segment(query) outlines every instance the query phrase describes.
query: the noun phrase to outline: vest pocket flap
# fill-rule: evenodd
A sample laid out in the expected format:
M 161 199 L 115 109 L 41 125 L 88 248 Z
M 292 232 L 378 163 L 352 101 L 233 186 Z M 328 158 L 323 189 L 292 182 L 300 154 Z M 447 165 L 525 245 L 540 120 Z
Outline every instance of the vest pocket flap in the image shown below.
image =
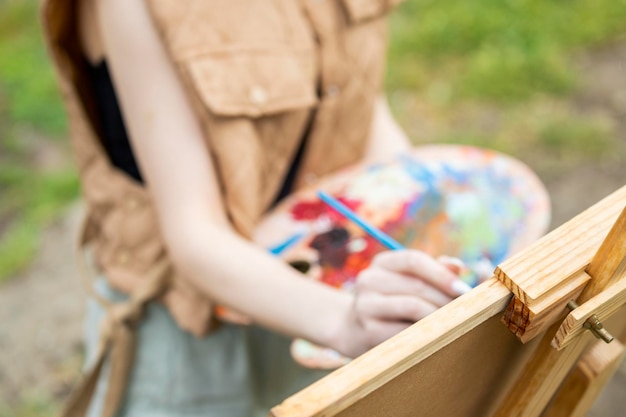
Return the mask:
M 295 53 L 291 51 L 264 51 L 215 53 L 191 59 L 187 64 L 188 71 L 201 99 L 213 113 L 222 116 L 243 116 L 256 117 L 301 108 L 310 107 L 316 103 L 314 68 L 311 52 Z
M 389 12 L 395 6 L 404 0 L 342 0 L 349 16 L 351 22 L 355 23 L 361 21 L 381 16 Z

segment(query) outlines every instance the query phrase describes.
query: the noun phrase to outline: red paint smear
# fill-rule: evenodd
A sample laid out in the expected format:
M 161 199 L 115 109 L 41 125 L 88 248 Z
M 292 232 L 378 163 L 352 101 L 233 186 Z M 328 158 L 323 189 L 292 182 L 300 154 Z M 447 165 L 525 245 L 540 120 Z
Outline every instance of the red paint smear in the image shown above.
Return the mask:
M 329 206 L 321 200 L 310 200 L 308 201 L 302 201 L 298 202 L 291 207 L 290 212 L 291 215 L 294 220 L 305 221 L 312 221 L 324 216 L 328 218 L 333 223 L 342 225 L 346 223 L 347 219 Z M 349 200 L 341 197 L 337 199 L 353 211 L 357 210 L 361 203 L 355 200 Z
M 385 249 L 380 243 L 370 236 L 362 236 L 366 243 L 365 248 L 361 251 L 349 254 L 346 259 L 343 267 L 337 269 L 330 267 L 323 267 L 321 271 L 320 281 L 336 288 L 341 288 L 344 284 L 355 281 L 359 273 L 370 265 L 374 256 Z

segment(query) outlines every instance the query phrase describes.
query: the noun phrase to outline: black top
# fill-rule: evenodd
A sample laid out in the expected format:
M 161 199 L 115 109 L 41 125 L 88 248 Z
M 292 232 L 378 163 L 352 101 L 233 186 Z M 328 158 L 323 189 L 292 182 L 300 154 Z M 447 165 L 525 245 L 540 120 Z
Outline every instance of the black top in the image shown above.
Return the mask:
M 99 118 L 102 138 L 104 147 L 112 164 L 126 173 L 138 182 L 143 184 L 143 179 L 133 153 L 116 94 L 110 75 L 106 61 L 102 60 L 98 65 L 88 65 L 89 73 L 94 91 Z
M 140 183 L 144 183 L 141 173 L 133 153 L 119 104 L 106 61 L 102 60 L 98 65 L 88 64 L 89 74 L 93 86 L 97 109 L 99 116 L 103 145 L 112 164 Z M 302 157 L 305 139 L 303 139 L 286 176 L 282 186 L 275 200 L 274 204 L 287 195 L 291 191 L 299 163 Z M 310 124 L 304 135 L 306 139 Z

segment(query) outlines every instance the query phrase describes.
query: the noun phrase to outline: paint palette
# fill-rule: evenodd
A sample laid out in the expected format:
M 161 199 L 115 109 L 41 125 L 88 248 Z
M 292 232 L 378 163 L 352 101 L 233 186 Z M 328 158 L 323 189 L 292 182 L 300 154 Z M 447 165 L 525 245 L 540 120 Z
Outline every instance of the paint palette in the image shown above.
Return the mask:
M 374 255 L 387 249 L 363 230 L 319 199 L 316 191 L 324 190 L 346 205 L 358 215 L 385 232 L 407 248 L 419 249 L 435 257 L 445 255 L 461 259 L 467 267 L 461 278 L 473 286 L 479 284 L 482 277 L 491 276 L 494 266 L 545 233 L 550 222 L 550 201 L 544 186 L 533 172 L 518 160 L 494 151 L 466 146 L 437 145 L 419 147 L 386 163 L 350 167 L 321 180 L 314 187 L 300 191 L 282 201 L 258 227 L 255 238 L 257 242 L 311 278 L 344 291 L 351 291 L 359 272 L 368 266 Z M 348 361 L 332 350 L 316 346 L 306 341 L 296 339 L 292 346 L 292 354 L 299 363 L 312 368 L 333 368 Z

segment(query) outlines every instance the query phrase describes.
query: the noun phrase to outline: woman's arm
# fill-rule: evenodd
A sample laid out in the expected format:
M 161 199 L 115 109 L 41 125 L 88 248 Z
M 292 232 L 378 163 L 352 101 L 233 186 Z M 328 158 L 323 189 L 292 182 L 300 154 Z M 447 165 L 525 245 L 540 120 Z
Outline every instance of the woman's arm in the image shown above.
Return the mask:
M 375 268 L 356 295 L 351 295 L 305 279 L 292 269 L 235 233 L 227 219 L 214 168 L 201 130 L 184 90 L 157 34 L 143 0 L 92 0 L 97 2 L 97 14 L 105 51 L 130 137 L 150 193 L 154 199 L 165 240 L 175 265 L 188 280 L 213 300 L 250 316 L 256 323 L 290 336 L 301 337 L 336 349 L 347 355 L 357 355 L 392 335 L 457 295 L 452 287 L 457 277 L 438 263 L 415 251 L 402 251 L 389 255 Z M 397 281 L 396 288 L 385 292 L 379 290 L 381 280 Z M 428 296 L 419 297 L 417 291 L 424 287 L 429 287 Z M 389 269 L 389 263 L 398 267 Z
M 406 134 L 397 123 L 390 111 L 386 97 L 382 96 L 377 99 L 374 111 L 368 146 L 364 158 L 365 162 L 374 162 L 387 160 L 400 153 L 409 151 L 412 146 L 410 141 Z

